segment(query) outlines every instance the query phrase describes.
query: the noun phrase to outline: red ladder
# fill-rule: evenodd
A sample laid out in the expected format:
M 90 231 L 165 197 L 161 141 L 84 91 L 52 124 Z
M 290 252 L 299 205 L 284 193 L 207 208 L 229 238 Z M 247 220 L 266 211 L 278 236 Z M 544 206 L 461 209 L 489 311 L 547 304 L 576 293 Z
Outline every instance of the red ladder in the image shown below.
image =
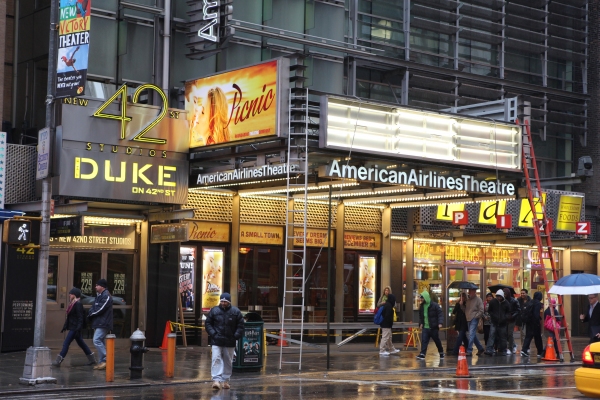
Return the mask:
M 544 196 L 541 187 L 533 145 L 532 137 L 528 120 L 523 124 L 524 132 L 523 134 L 522 157 L 523 166 L 527 188 L 527 194 L 532 213 L 532 223 L 546 290 L 547 294 L 550 289 L 550 282 L 552 284 L 558 280 L 558 275 L 554 258 L 551 237 L 551 228 L 548 223 Z M 568 329 L 567 322 L 565 318 L 563 296 L 558 294 L 557 299 L 557 308 L 556 315 L 553 307 L 549 307 L 551 311 L 551 316 L 554 323 L 554 333 L 558 345 L 560 362 L 564 362 L 562 346 L 562 342 L 566 342 L 571 359 L 571 363 L 575 361 L 570 334 Z M 552 279 L 547 279 L 546 269 L 549 263 L 552 275 Z M 564 338 L 561 338 L 560 332 L 564 332 Z M 518 119 L 515 124 L 520 125 Z M 542 320 L 542 331 L 544 329 Z

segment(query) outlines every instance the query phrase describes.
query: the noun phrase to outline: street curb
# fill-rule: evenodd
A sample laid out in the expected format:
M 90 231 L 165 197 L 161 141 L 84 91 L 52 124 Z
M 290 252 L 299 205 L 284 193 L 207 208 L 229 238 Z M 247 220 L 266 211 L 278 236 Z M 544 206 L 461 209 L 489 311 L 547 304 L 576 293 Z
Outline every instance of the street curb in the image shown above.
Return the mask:
M 34 393 L 38 394 L 47 393 L 53 393 L 71 391 L 113 389 L 121 389 L 140 388 L 158 386 L 168 386 L 210 383 L 210 380 L 183 380 L 181 381 L 160 381 L 137 383 L 108 383 L 95 385 L 77 386 L 46 387 L 38 389 L 33 386 L 26 390 L 16 390 L 0 391 L 0 397 L 12 396 L 17 394 Z M 553 367 L 580 367 L 582 363 L 575 363 L 532 364 L 497 365 L 495 366 L 473 366 L 469 367 L 469 371 L 486 371 L 498 369 L 546 368 Z M 360 372 L 364 375 L 389 375 L 403 373 L 429 373 L 454 372 L 456 368 L 445 367 L 441 368 L 423 368 L 387 371 L 366 371 Z M 328 374 L 348 373 L 348 371 L 321 371 Z M 300 377 L 297 373 L 291 374 L 276 374 L 280 377 L 285 376 L 291 376 Z M 320 372 L 311 372 L 306 374 L 320 374 Z M 235 380 L 240 383 L 244 378 Z M 474 377 L 461 379 L 473 379 Z

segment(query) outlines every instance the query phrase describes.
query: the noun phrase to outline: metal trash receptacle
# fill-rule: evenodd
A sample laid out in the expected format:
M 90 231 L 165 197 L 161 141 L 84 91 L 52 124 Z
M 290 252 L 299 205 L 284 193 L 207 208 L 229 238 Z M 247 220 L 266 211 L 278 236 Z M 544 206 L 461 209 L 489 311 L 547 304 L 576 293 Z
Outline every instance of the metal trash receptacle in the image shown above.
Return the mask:
M 258 313 L 252 312 L 247 312 L 244 317 L 245 321 L 244 332 L 244 336 L 237 341 L 236 345 L 236 349 L 233 362 L 233 367 L 237 370 L 244 371 L 248 371 L 260 369 L 264 366 L 263 348 L 264 344 L 264 323 L 262 318 Z

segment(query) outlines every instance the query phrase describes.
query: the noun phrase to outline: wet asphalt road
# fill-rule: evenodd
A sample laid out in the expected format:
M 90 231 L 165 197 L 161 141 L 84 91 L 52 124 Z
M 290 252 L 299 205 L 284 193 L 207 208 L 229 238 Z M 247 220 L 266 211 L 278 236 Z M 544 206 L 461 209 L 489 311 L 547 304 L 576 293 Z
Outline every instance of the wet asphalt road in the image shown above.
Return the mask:
M 415 399 L 585 399 L 583 395 L 576 390 L 573 375 L 575 367 L 563 367 L 540 369 L 499 369 L 471 372 L 472 379 L 456 379 L 451 372 L 434 374 L 412 371 L 398 373 L 399 371 L 378 372 L 372 371 L 351 371 L 324 373 L 285 374 L 265 376 L 251 376 L 237 375 L 232 380 L 232 389 L 216 391 L 212 389 L 209 382 L 202 383 L 148 386 L 136 388 L 125 388 L 103 389 L 86 392 L 80 390 L 57 393 L 28 393 L 9 397 L 15 399 L 124 399 L 168 400 L 191 399 L 232 400 L 271 399 Z

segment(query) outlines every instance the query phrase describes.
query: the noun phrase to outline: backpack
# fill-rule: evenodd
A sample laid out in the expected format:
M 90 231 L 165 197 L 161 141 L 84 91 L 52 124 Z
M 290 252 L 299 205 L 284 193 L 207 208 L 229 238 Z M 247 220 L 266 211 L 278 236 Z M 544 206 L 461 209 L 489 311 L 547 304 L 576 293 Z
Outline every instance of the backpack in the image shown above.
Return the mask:
M 374 324 L 379 325 L 383 322 L 383 313 L 384 307 L 382 306 L 378 308 L 374 316 Z
M 520 314 L 520 319 L 523 324 L 525 324 L 530 323 L 534 321 L 533 316 L 533 300 L 530 300 L 526 303 L 525 303 L 521 309 Z

